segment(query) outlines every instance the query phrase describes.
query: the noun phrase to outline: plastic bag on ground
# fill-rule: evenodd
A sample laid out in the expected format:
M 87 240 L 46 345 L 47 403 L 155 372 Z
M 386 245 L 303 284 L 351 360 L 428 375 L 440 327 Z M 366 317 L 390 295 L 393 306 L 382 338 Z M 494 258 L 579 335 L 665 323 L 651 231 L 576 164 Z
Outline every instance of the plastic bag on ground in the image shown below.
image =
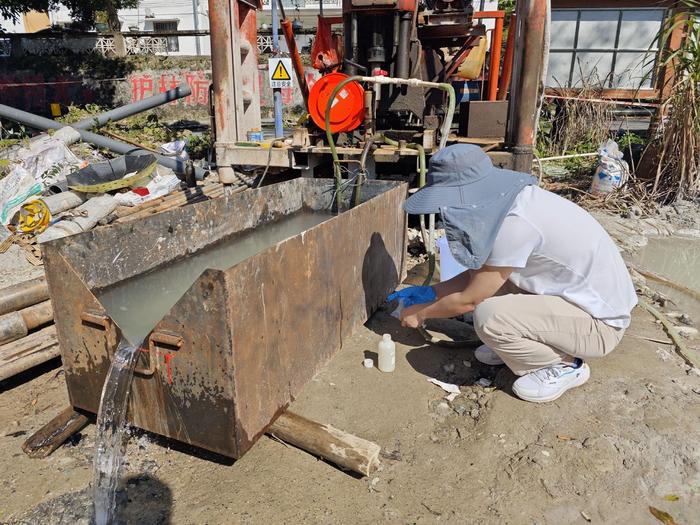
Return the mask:
M 147 191 L 133 191 L 139 188 L 115 195 L 115 200 L 119 206 L 135 206 L 156 198 L 167 195 L 180 185 L 181 181 L 175 174 L 171 173 L 167 175 L 161 175 L 156 172 L 148 183 L 143 187 Z
M 627 181 L 629 177 L 629 169 L 628 165 L 623 159 L 623 154 L 620 150 L 618 144 L 613 140 L 609 139 L 598 149 L 599 160 L 593 176 L 591 187 L 591 192 L 595 194 L 607 194 L 624 185 Z
M 175 173 L 180 174 L 184 174 L 186 171 L 186 164 L 189 159 L 189 155 L 186 149 L 187 144 L 185 140 L 176 140 L 160 146 L 161 153 L 166 156 L 173 157 L 177 163 Z
M 22 203 L 32 196 L 41 193 L 45 187 L 62 178 L 80 164 L 80 160 L 74 155 L 62 141 L 54 139 L 47 139 L 32 143 L 28 148 L 24 148 L 13 156 L 15 165 L 11 170 L 9 175 L 0 181 L 0 222 L 5 225 L 10 222 Z

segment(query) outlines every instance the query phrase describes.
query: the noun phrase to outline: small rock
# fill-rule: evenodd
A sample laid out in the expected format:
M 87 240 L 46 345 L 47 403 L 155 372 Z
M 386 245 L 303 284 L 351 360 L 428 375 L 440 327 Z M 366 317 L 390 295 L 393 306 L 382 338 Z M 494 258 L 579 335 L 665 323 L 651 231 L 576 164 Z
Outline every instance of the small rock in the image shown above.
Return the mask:
M 546 450 L 542 450 L 541 452 L 545 457 L 549 457 L 550 456 L 550 452 Z
M 463 416 L 467 411 L 468 410 L 466 406 L 460 403 L 456 404 L 453 404 L 453 409 L 458 415 Z
M 463 362 L 462 360 L 463 365 L 467 368 L 471 368 L 472 365 L 470 361 L 468 361 L 464 360 Z
M 476 393 L 473 392 L 469 394 L 468 399 L 476 401 L 478 397 L 478 395 Z
M 485 378 L 480 378 L 477 382 L 477 384 L 483 387 L 489 387 L 492 383 L 493 382 L 489 379 Z
M 676 327 L 676 329 L 679 334 L 680 335 L 685 338 L 691 339 L 697 336 L 698 334 L 698 329 L 692 327 L 686 326 L 680 326 Z
M 443 369 L 446 373 L 450 373 L 454 372 L 455 368 L 455 364 L 454 363 L 451 363 L 443 365 Z
M 684 313 L 678 319 L 679 322 L 687 326 L 692 326 L 694 325 L 694 321 L 689 315 Z
M 470 417 L 473 419 L 478 419 L 480 413 L 478 409 L 476 408 L 475 408 L 470 411 Z

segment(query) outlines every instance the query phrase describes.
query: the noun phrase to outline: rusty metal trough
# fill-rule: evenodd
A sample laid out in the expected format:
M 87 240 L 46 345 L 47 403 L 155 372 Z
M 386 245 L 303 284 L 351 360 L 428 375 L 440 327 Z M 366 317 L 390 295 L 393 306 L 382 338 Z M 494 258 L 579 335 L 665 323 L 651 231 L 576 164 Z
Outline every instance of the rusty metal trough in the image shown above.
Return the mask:
M 225 270 L 206 269 L 150 333 L 142 347 L 129 405 L 129 420 L 138 427 L 233 458 L 242 456 L 315 374 L 326 364 L 358 326 L 365 322 L 404 275 L 405 217 L 401 207 L 407 189 L 404 183 L 369 180 L 363 189 L 364 202 Z M 121 332 L 97 298 L 100 291 L 238 234 L 303 209 L 322 210 L 330 207 L 334 194 L 331 179 L 297 179 L 169 211 L 138 221 L 99 229 L 44 244 L 44 259 L 71 404 L 78 410 L 97 413 L 102 386 Z M 350 188 L 342 195 L 346 203 L 350 197 Z

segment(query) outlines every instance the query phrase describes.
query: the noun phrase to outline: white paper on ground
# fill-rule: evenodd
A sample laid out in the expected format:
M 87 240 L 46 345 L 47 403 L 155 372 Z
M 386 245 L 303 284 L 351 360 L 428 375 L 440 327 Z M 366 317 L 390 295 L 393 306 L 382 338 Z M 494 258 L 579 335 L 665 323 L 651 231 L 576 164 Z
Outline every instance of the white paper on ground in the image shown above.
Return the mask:
M 428 381 L 440 387 L 447 392 L 451 394 L 457 394 L 457 396 L 461 392 L 459 388 L 456 384 L 452 384 L 441 381 L 434 378 L 427 378 Z

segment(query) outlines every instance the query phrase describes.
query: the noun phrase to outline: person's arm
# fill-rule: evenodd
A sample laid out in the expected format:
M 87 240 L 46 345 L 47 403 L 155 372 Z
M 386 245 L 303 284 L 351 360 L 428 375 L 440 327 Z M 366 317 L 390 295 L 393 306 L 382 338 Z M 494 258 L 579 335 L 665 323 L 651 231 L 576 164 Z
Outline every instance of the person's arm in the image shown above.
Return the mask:
M 469 284 L 473 271 L 467 270 L 446 281 L 435 284 L 432 286 L 438 299 L 451 294 L 463 291 Z
M 426 319 L 437 318 L 449 318 L 473 311 L 479 303 L 495 294 L 505 282 L 512 272 L 514 268 L 485 266 L 478 270 L 463 273 L 446 282 L 442 286 L 436 285 L 435 290 L 439 298 L 432 303 L 418 304 L 404 309 L 401 314 L 402 325 L 414 328 L 421 326 Z M 466 283 L 462 290 L 457 290 L 456 283 Z

